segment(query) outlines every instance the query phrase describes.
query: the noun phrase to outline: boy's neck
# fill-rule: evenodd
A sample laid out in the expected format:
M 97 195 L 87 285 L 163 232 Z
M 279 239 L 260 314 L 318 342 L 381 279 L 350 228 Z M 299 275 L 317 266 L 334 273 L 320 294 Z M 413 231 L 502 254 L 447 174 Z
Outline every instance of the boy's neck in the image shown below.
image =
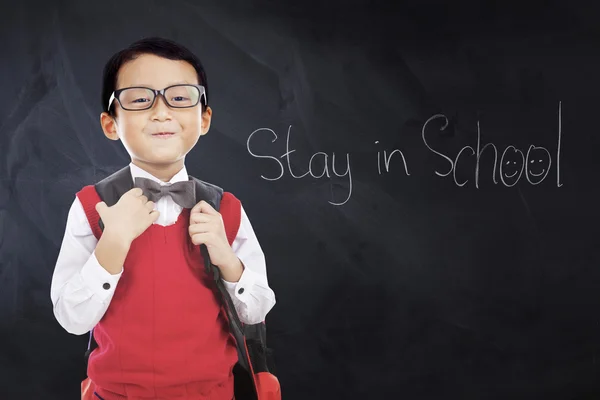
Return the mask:
M 184 160 L 180 160 L 174 163 L 168 164 L 152 164 L 137 160 L 132 160 L 133 164 L 149 173 L 164 182 L 168 182 L 179 172 L 180 172 L 184 165 Z

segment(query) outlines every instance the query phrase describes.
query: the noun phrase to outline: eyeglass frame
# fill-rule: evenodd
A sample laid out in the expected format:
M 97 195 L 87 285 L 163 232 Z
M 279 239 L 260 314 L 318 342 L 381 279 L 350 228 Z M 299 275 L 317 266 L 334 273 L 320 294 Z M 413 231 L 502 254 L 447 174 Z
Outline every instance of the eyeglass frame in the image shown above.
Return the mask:
M 136 86 L 123 88 L 113 91 L 109 99 L 108 106 L 107 110 L 109 111 L 115 99 L 116 99 L 123 110 L 130 111 L 145 111 L 151 109 L 156 101 L 158 95 L 161 95 L 168 107 L 177 109 L 184 108 L 189 108 L 196 107 L 200 103 L 202 98 L 204 97 L 204 106 L 208 105 L 207 104 L 207 100 L 206 91 L 204 86 L 199 84 L 175 84 L 160 90 L 150 88 L 141 86 Z M 170 105 L 164 94 L 166 90 L 179 86 L 192 86 L 197 88 L 200 92 L 199 98 L 197 103 L 192 106 L 175 107 Z M 122 92 L 129 89 L 145 89 L 153 92 L 154 96 L 153 100 L 150 105 L 146 108 L 140 109 L 130 109 L 123 107 L 119 97 Z

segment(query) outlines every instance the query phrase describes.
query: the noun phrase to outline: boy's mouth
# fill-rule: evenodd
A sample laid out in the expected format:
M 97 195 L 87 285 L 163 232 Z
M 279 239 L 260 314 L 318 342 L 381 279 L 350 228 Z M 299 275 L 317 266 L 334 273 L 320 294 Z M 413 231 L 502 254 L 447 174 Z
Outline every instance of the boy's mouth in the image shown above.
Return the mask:
M 159 133 L 152 134 L 152 136 L 159 137 L 168 137 L 174 135 L 174 132 L 157 132 Z

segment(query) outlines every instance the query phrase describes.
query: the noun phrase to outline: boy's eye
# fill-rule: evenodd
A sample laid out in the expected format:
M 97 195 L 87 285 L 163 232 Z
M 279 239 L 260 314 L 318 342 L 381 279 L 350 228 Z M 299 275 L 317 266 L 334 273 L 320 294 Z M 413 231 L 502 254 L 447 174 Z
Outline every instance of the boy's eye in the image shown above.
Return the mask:
M 184 101 L 189 100 L 188 98 L 181 96 L 177 96 L 172 98 L 173 101 Z
M 127 89 L 122 92 L 120 96 L 120 100 L 125 103 L 133 105 L 136 104 L 144 104 L 152 101 L 153 97 L 153 93 L 146 89 L 134 88 L 130 88 L 132 89 Z

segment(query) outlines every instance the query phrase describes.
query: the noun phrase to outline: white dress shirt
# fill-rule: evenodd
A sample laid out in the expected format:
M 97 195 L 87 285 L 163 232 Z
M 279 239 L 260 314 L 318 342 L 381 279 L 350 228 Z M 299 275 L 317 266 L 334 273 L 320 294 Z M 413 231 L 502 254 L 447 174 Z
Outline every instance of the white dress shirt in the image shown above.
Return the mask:
M 94 235 L 80 200 L 76 197 L 69 211 L 64 236 L 51 283 L 51 297 L 55 317 L 63 328 L 70 333 L 80 335 L 87 333 L 100 321 L 108 308 L 123 271 L 115 275 L 111 274 L 100 265 L 95 255 L 95 249 L 98 241 Z M 223 281 L 241 321 L 246 324 L 254 324 L 262 322 L 275 304 L 275 296 L 267 281 L 265 257 L 246 214 L 242 207 L 239 231 L 231 247 L 245 267 L 240 279 L 237 283 Z M 182 209 L 168 194 L 155 202 L 155 209 L 161 213 L 156 223 L 166 227 L 175 223 Z M 167 184 L 132 163 L 129 163 L 133 181 L 137 177 L 149 178 L 163 185 L 189 180 L 185 166 Z

